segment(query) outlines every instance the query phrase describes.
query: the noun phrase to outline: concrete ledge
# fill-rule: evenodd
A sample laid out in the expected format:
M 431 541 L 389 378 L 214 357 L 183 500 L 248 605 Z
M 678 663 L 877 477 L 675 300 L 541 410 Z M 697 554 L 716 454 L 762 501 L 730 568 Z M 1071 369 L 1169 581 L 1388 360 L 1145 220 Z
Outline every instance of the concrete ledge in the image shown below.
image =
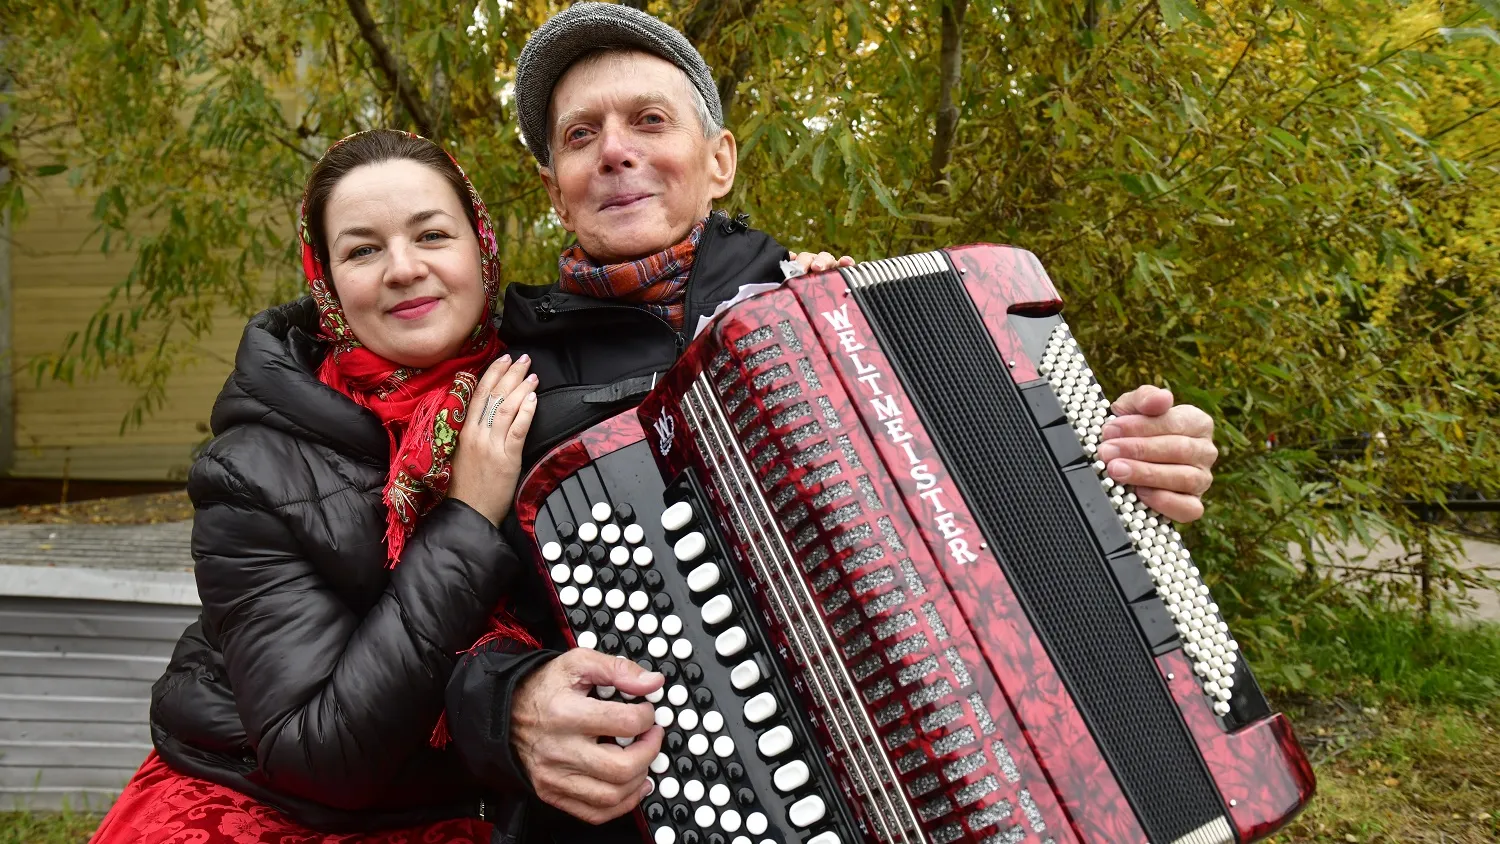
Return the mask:
M 200 606 L 194 575 L 188 571 L 148 571 L 129 569 L 106 569 L 66 566 L 0 565 L 0 596 L 73 599 L 184 606 Z

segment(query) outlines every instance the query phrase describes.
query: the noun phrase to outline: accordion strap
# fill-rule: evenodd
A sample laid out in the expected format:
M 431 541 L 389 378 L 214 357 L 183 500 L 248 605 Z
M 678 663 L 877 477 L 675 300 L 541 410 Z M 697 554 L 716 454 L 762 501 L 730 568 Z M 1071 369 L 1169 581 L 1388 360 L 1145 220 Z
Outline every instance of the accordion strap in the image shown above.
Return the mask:
M 582 402 L 589 404 L 609 404 L 629 399 L 642 397 L 654 387 L 661 373 L 652 373 L 647 375 L 620 380 L 583 395 Z

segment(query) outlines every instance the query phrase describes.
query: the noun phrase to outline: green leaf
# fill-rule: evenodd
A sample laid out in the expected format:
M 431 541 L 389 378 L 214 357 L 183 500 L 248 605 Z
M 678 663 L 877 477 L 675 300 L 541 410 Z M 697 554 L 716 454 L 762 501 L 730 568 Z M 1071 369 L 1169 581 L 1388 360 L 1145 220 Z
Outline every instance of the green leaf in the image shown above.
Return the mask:
M 1500 20 L 1500 0 L 1477 0 L 1479 6 L 1493 17 Z
M 49 164 L 47 165 L 42 165 L 37 168 L 37 175 L 40 177 L 45 177 L 57 175 L 64 172 L 69 168 L 64 164 Z
M 1180 27 L 1184 19 L 1204 27 L 1212 29 L 1214 25 L 1213 21 L 1199 8 L 1194 0 L 1160 0 L 1159 5 L 1163 21 L 1168 28 L 1174 30 Z

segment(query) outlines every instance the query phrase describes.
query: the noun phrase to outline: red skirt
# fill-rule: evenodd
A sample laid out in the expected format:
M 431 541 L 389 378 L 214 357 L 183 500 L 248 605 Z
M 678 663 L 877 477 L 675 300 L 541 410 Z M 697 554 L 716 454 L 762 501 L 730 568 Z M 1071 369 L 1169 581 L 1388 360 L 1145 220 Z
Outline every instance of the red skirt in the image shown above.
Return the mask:
M 273 809 L 231 789 L 175 772 L 153 750 L 119 797 L 91 840 L 91 844 L 316 844 L 488 844 L 493 826 L 477 819 L 457 818 L 421 827 L 377 833 L 351 834 L 322 834 L 300 826 Z

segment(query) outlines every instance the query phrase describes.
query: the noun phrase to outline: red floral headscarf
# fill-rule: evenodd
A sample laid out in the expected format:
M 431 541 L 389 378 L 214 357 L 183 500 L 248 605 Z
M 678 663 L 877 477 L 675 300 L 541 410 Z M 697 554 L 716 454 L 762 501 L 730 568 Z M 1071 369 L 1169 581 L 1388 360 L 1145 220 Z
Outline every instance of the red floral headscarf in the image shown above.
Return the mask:
M 487 209 L 455 160 L 468 191 L 480 248 L 483 285 L 488 306 L 459 355 L 430 368 L 418 369 L 395 364 L 364 347 L 351 331 L 341 305 L 314 246 L 314 237 L 324 233 L 309 231 L 305 193 L 299 223 L 304 273 L 320 314 L 320 335 L 331 347 L 318 373 L 321 381 L 379 416 L 391 441 L 391 464 L 383 498 L 388 506 L 386 538 L 389 564 L 394 567 L 417 521 L 445 496 L 451 477 L 451 462 L 472 394 L 483 371 L 503 351 L 494 318 L 494 307 L 500 292 L 500 267 L 497 243 Z M 351 135 L 330 147 L 330 152 L 359 135 Z

